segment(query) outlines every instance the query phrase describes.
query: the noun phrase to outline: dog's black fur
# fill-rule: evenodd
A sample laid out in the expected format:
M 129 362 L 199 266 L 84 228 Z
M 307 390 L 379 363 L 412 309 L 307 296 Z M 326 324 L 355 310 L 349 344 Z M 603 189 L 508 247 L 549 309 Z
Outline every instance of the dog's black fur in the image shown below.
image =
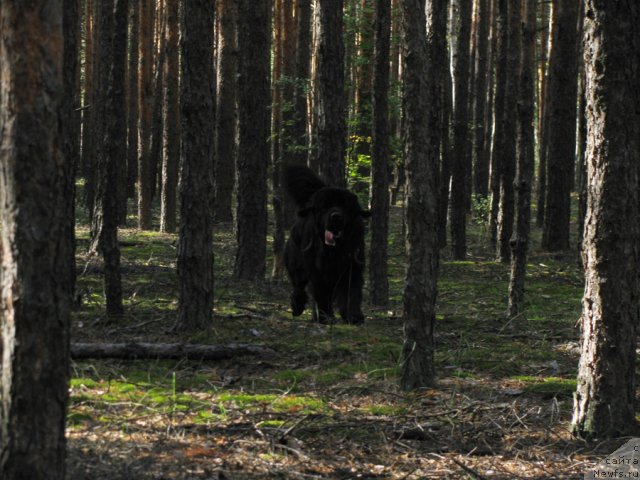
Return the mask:
M 371 214 L 361 208 L 355 195 L 345 189 L 328 186 L 306 166 L 290 165 L 284 170 L 284 182 L 286 189 L 298 208 L 298 214 L 285 247 L 284 256 L 285 265 L 292 284 L 291 304 L 293 316 L 299 316 L 304 310 L 308 299 L 306 290 L 308 283 L 317 307 L 313 309 L 314 320 L 324 323 L 334 322 L 333 305 L 337 304 L 341 317 L 346 323 L 360 324 L 364 322 L 364 316 L 361 309 L 365 252 L 364 245 L 364 220 Z

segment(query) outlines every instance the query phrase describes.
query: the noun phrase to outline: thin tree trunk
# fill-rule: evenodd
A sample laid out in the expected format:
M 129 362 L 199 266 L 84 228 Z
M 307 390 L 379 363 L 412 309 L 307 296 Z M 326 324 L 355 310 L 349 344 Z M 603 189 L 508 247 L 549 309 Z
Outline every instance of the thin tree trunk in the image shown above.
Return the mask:
M 295 89 L 294 140 L 294 159 L 295 163 L 303 164 L 307 163 L 309 151 L 308 92 L 309 88 L 311 53 L 311 0 L 296 0 L 296 32 Z
M 466 258 L 466 180 L 467 174 L 466 169 L 469 164 L 467 157 L 469 153 L 467 146 L 469 115 L 468 105 L 470 34 L 472 4 L 471 0 L 458 0 L 459 16 L 458 29 L 455 33 L 457 40 L 457 54 L 455 58 L 454 69 L 453 153 L 452 158 L 451 205 L 451 244 L 452 258 L 462 260 Z
M 488 182 L 489 164 L 485 146 L 486 114 L 488 99 L 488 90 L 487 85 L 491 85 L 489 74 L 489 51 L 490 45 L 489 38 L 490 14 L 490 0 L 476 0 L 478 5 L 477 14 L 475 73 L 472 96 L 473 108 L 473 181 L 475 194 L 482 197 L 486 197 L 488 193 Z
M 211 325 L 213 310 L 213 237 L 211 200 L 213 189 L 212 169 L 214 152 L 215 108 L 215 92 L 212 47 L 215 0 L 185 0 L 182 5 L 181 56 L 181 145 L 180 221 L 177 260 L 179 287 L 178 320 L 174 328 L 179 331 L 201 330 Z
M 612 438 L 624 436 L 637 436 L 635 373 L 639 291 L 638 265 L 640 261 L 639 194 L 640 111 L 637 92 L 640 64 L 640 39 L 637 28 L 640 21 L 640 5 L 636 2 L 619 2 L 588 0 L 586 4 L 585 29 L 585 53 L 587 112 L 587 172 L 589 184 L 583 251 L 585 274 L 585 289 L 582 304 L 581 354 L 571 429 L 578 436 L 588 438 Z
M 138 81 L 138 227 L 143 230 L 150 230 L 152 226 L 151 206 L 154 186 L 156 179 L 152 174 L 150 145 L 151 137 L 153 102 L 153 24 L 154 20 L 152 4 L 151 0 L 139 0 L 139 51 L 138 56 L 139 60 Z
M 522 36 L 522 56 L 519 76 L 518 99 L 517 164 L 517 173 L 515 181 L 516 204 L 515 227 L 514 234 L 510 242 L 511 250 L 511 269 L 509 289 L 509 302 L 508 313 L 510 317 L 520 314 L 523 310 L 526 264 L 530 230 L 531 206 L 531 196 L 534 165 L 534 108 L 535 86 L 535 62 L 536 0 L 525 0 L 522 6 L 523 31 Z
M 238 101 L 239 137 L 237 166 L 238 172 L 237 180 L 238 184 L 237 227 L 236 232 L 238 249 L 235 257 L 234 275 L 239 278 L 251 280 L 258 280 L 264 277 L 266 265 L 267 203 L 267 166 L 269 162 L 269 152 L 267 147 L 269 136 L 269 112 L 270 92 L 269 85 L 270 33 L 270 2 L 266 0 L 238 0 L 238 44 L 239 50 Z
M 435 304 L 438 261 L 437 212 L 437 180 L 439 148 L 434 148 L 433 139 L 440 135 L 441 129 L 431 130 L 434 120 L 440 119 L 439 100 L 436 89 L 425 81 L 429 76 L 429 58 L 437 58 L 443 54 L 435 50 L 443 47 L 438 41 L 446 37 L 446 23 L 437 20 L 447 16 L 442 2 L 429 2 L 425 20 L 425 0 L 400 0 L 403 18 L 403 57 L 405 149 L 407 180 L 406 210 L 407 232 L 407 269 L 403 303 L 404 307 L 404 328 L 405 336 L 402 354 L 401 389 L 410 390 L 431 386 L 435 382 L 434 349 Z M 427 38 L 425 28 L 427 20 L 431 27 Z
M 545 201 L 546 195 L 547 176 L 548 132 L 548 113 L 549 91 L 548 87 L 549 72 L 548 65 L 553 36 L 553 28 L 552 15 L 549 14 L 549 10 L 553 10 L 553 4 L 542 2 L 540 5 L 541 11 L 540 16 L 542 20 L 541 31 L 541 44 L 540 65 L 539 69 L 541 77 L 540 83 L 539 108 L 538 158 L 537 191 L 536 225 L 543 228 L 544 222 Z
M 508 2 L 504 0 L 497 0 L 496 23 L 496 52 L 495 75 L 494 114 L 494 131 L 492 140 L 490 182 L 491 201 L 489 225 L 491 246 L 496 250 L 498 235 L 498 220 L 501 190 L 500 189 L 500 173 L 502 168 L 501 164 L 505 149 L 505 137 L 507 130 L 507 122 L 511 120 L 506 117 L 507 72 L 508 64 Z
M 578 66 L 577 55 L 578 51 L 577 32 L 579 3 L 572 0 L 560 0 L 554 4 L 554 38 L 550 55 L 549 76 L 549 102 L 548 151 L 547 162 L 548 180 L 545 205 L 545 212 L 542 245 L 546 251 L 568 250 L 570 246 L 570 193 L 572 185 L 575 157 L 577 84 L 578 76 Z
M 518 93 L 520 56 L 521 7 L 519 3 L 509 2 L 507 70 L 503 137 L 500 163 L 500 199 L 498 215 L 497 233 L 498 245 L 497 257 L 503 263 L 509 262 L 511 254 L 510 242 L 513 231 L 514 215 L 514 182 L 516 167 L 516 142 L 517 130 L 516 126 Z
M 117 232 L 118 224 L 118 162 L 123 157 L 126 144 L 126 130 L 121 120 L 124 116 L 125 107 L 124 90 L 124 69 L 126 38 L 121 37 L 127 30 L 115 32 L 116 23 L 115 8 L 126 20 L 126 0 L 104 0 L 100 3 L 99 26 L 101 41 L 97 53 L 100 60 L 98 71 L 101 76 L 100 91 L 95 97 L 101 106 L 99 122 L 97 129 L 97 156 L 96 195 L 92 220 L 92 240 L 91 251 L 101 251 L 104 262 L 104 285 L 107 314 L 118 315 L 123 313 L 121 276 L 120 271 L 120 255 Z M 118 46 L 122 51 L 115 51 Z
M 162 33 L 166 29 L 165 0 L 156 0 L 153 42 L 153 46 L 155 65 L 153 69 L 153 80 L 152 91 L 154 92 L 152 106 L 152 119 L 149 151 L 150 159 L 150 176 L 153 180 L 151 187 L 151 202 L 157 195 L 157 193 L 162 191 L 162 158 L 164 106 L 163 99 L 163 74 L 167 51 L 164 45 L 164 36 Z
M 129 43 L 128 86 L 129 96 L 127 119 L 128 132 L 127 153 L 127 185 L 126 190 L 127 198 L 135 198 L 135 185 L 137 180 L 138 166 L 138 124 L 139 84 L 138 80 L 139 40 L 139 7 L 137 2 L 130 2 L 129 21 L 130 32 Z
M 345 109 L 344 57 L 345 53 L 343 38 L 343 0 L 317 0 L 314 11 L 314 26 L 316 33 L 316 42 L 314 55 L 315 63 L 315 109 L 314 136 L 317 142 L 313 153 L 315 160 L 311 163 L 318 165 L 321 176 L 331 185 L 342 187 L 346 186 L 345 169 L 346 139 L 347 133 Z
M 389 203 L 389 177 L 390 155 L 389 132 L 389 105 L 388 101 L 389 87 L 389 58 L 391 23 L 391 9 L 390 0 L 377 0 L 375 16 L 375 52 L 373 98 L 373 137 L 371 187 L 371 237 L 369 273 L 370 277 L 370 300 L 372 304 L 383 306 L 388 305 L 389 295 L 387 256 Z
M 216 114 L 217 126 L 216 131 L 215 200 L 214 204 L 215 208 L 214 217 L 217 222 L 231 222 L 233 218 L 232 201 L 235 178 L 236 144 L 236 137 L 237 45 L 236 23 L 237 9 L 237 0 L 218 0 L 218 20 L 219 30 L 217 35 L 218 41 L 217 69 L 217 110 Z
M 162 139 L 163 143 L 162 150 L 162 179 L 160 231 L 174 233 L 176 229 L 177 190 L 180 144 L 179 64 L 178 37 L 180 23 L 179 18 L 179 4 L 175 1 L 168 1 L 166 4 L 165 53 L 163 89 L 163 119 L 162 124 L 163 130 Z
M 64 59 L 63 0 L 34 1 L 6 0 L 0 6 L 3 33 L 0 37 L 0 61 L 2 68 L 0 123 L 1 138 L 0 159 L 0 209 L 2 265 L 0 272 L 0 350 L 2 354 L 0 393 L 0 479 L 45 479 L 61 480 L 65 478 L 65 425 L 69 372 L 69 338 L 71 270 L 68 254 L 72 248 L 68 231 L 69 198 L 68 179 L 71 169 L 60 134 L 65 110 L 63 74 Z

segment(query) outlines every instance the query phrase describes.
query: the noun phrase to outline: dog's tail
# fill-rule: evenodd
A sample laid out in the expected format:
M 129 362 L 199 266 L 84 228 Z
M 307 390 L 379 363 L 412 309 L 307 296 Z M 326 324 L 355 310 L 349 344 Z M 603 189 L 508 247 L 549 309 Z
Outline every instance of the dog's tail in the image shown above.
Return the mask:
M 288 165 L 284 171 L 284 185 L 286 190 L 293 199 L 298 207 L 304 206 L 315 192 L 327 186 L 311 169 L 303 165 Z

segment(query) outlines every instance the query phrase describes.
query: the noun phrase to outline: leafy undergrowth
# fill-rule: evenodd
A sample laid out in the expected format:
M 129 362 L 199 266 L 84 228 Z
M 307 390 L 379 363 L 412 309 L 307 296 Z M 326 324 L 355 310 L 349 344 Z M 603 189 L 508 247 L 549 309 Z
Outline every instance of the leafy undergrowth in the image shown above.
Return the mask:
M 621 442 L 590 445 L 572 438 L 567 432 L 575 383 L 578 332 L 576 326 L 583 284 L 576 256 L 556 257 L 534 251 L 529 262 L 527 278 L 527 306 L 524 316 L 505 318 L 509 266 L 495 263 L 487 248 L 487 234 L 480 226 L 471 227 L 469 260 L 459 263 L 442 259 L 437 324 L 437 387 L 414 394 L 397 389 L 402 332 L 401 303 L 404 266 L 399 208 L 393 209 L 390 243 L 391 306 L 384 309 L 364 305 L 369 320 L 362 326 L 312 324 L 308 313 L 294 320 L 288 310 L 288 286 L 283 280 L 252 284 L 232 279 L 234 244 L 230 226 L 216 226 L 215 322 L 206 330 L 186 337 L 171 333 L 176 308 L 175 235 L 121 230 L 126 315 L 118 319 L 104 316 L 100 259 L 86 257 L 87 229 L 78 229 L 79 306 L 73 317 L 73 341 L 120 341 L 183 342 L 218 344 L 244 342 L 269 346 L 275 353 L 261 357 L 240 357 L 218 362 L 167 361 L 98 361 L 73 363 L 69 423 L 69 479 L 324 478 L 500 478 L 581 478 L 587 468 L 615 449 Z

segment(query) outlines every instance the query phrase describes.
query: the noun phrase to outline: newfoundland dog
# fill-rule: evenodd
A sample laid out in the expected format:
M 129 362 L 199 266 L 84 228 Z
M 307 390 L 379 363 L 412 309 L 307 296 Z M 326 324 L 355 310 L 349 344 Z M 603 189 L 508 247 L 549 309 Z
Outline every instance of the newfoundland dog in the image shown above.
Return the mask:
M 307 301 L 307 285 L 315 303 L 313 318 L 321 323 L 334 323 L 333 304 L 337 304 L 342 320 L 348 323 L 359 324 L 365 322 L 361 308 L 365 252 L 364 247 L 364 219 L 371 214 L 360 207 L 356 195 L 345 189 L 328 186 L 306 166 L 292 165 L 285 168 L 284 181 L 286 189 L 298 208 L 297 217 L 285 247 L 284 260 L 293 289 L 291 296 L 292 315 L 298 316 L 304 311 Z

